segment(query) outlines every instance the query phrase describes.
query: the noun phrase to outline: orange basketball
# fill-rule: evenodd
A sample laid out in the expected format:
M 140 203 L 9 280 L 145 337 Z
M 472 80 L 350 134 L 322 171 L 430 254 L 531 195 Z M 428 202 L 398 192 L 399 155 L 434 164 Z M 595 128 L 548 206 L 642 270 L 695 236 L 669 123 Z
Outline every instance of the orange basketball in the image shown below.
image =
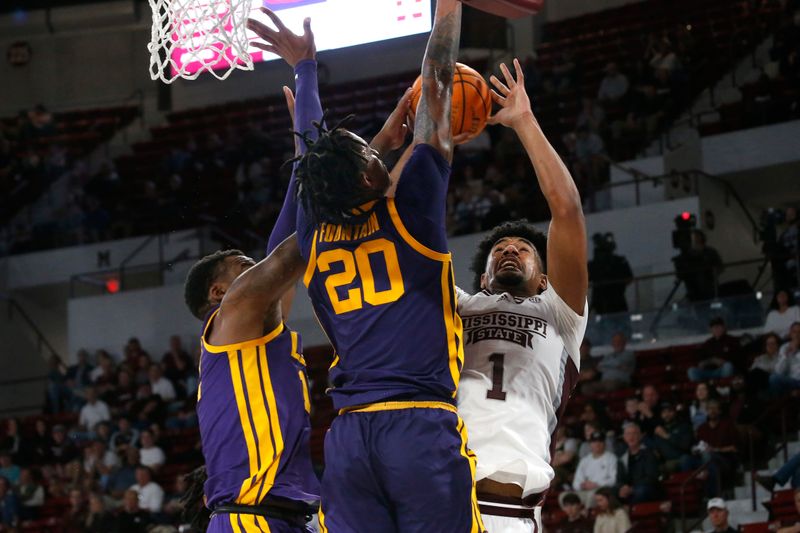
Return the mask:
M 466 65 L 457 62 L 454 76 L 451 123 L 453 136 L 468 131 L 470 140 L 477 136 L 484 128 L 491 111 L 492 101 L 489 86 L 478 72 Z M 422 78 L 420 75 L 412 86 L 412 108 L 416 111 L 420 99 L 422 86 Z

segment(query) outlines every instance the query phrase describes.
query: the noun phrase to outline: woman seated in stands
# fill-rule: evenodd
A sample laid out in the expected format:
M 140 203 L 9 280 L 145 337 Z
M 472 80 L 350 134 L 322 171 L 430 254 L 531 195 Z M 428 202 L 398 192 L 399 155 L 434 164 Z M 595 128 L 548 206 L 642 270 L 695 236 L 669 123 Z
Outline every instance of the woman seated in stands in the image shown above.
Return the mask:
M 766 332 L 774 332 L 782 339 L 788 339 L 790 329 L 792 324 L 796 322 L 800 322 L 800 308 L 795 303 L 793 296 L 788 290 L 783 289 L 776 292 L 771 305 L 771 309 L 767 315 L 764 330 Z
M 690 417 L 695 430 L 707 420 L 707 403 L 710 399 L 714 399 L 718 397 L 717 390 L 705 382 L 701 382 L 697 384 L 695 391 L 695 399 L 690 406 Z
M 631 522 L 628 513 L 621 505 L 619 501 L 616 497 L 612 488 L 608 487 L 602 487 L 594 494 L 595 502 L 596 515 L 594 527 L 594 533 L 626 533 L 631 527 Z

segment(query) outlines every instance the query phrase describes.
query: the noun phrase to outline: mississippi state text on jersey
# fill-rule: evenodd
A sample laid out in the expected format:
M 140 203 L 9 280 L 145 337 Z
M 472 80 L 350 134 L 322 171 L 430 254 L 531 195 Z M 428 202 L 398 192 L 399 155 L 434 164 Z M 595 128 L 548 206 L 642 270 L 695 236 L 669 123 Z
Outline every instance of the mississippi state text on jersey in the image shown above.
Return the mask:
M 514 297 L 507 293 L 495 294 L 485 291 L 472 295 L 458 290 L 458 310 L 463 320 L 465 361 L 458 396 L 459 411 L 468 428 L 470 446 L 478 458 L 476 480 L 487 478 L 502 483 L 515 483 L 523 488 L 523 499 L 546 490 L 555 474 L 550 465 L 552 436 L 579 374 L 579 347 L 586 328 L 588 309 L 581 316 L 574 312 L 551 287 L 539 295 L 527 298 Z

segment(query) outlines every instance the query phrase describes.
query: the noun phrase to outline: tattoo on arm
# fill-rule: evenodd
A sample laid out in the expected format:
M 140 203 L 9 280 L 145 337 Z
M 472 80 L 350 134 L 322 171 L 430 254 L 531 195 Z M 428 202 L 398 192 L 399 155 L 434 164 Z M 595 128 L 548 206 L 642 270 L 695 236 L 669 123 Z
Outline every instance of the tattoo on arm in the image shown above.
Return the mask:
M 452 134 L 450 125 L 451 111 L 452 87 L 460 36 L 461 6 L 459 2 L 449 3 L 443 0 L 440 5 L 441 13 L 437 12 L 436 21 L 428 43 L 422 67 L 423 86 L 419 108 L 416 115 L 415 134 L 415 143 L 426 143 L 436 147 L 450 160 L 452 153 Z

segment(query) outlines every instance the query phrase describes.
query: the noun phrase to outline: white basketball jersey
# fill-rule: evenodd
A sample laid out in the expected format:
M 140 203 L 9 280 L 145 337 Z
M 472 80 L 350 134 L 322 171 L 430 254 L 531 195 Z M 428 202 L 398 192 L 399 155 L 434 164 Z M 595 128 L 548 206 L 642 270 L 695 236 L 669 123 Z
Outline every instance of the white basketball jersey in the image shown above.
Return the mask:
M 550 465 L 552 436 L 570 393 L 577 381 L 580 360 L 579 349 L 587 324 L 588 304 L 581 316 L 574 312 L 551 287 L 540 295 L 528 298 L 516 298 L 507 293 L 493 294 L 486 291 L 473 295 L 458 290 L 458 310 L 463 320 L 465 361 L 457 396 L 459 413 L 466 423 L 470 448 L 477 454 L 476 480 L 488 478 L 501 483 L 513 483 L 523 487 L 523 498 L 546 490 L 555 474 Z

